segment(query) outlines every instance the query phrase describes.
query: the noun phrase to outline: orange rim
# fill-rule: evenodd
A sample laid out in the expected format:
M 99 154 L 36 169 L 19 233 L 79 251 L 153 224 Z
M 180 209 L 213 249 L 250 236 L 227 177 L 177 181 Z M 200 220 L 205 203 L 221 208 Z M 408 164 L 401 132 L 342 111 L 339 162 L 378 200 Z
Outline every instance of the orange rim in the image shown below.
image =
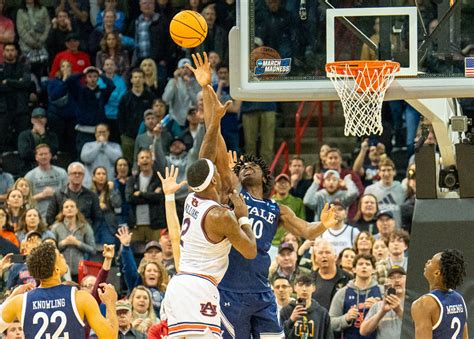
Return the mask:
M 388 72 L 395 72 L 399 70 L 400 66 L 398 62 L 389 61 L 357 60 L 352 61 L 340 61 L 328 63 L 326 65 L 326 72 L 330 73 L 334 73 L 344 75 L 347 68 L 351 69 L 353 71 L 363 71 L 367 67 L 369 74 L 375 71 L 384 69 Z
M 367 90 L 374 92 L 378 91 L 381 85 L 385 84 L 386 77 L 400 70 L 400 65 L 398 62 L 388 61 L 371 61 L 359 60 L 357 61 L 339 61 L 326 64 L 326 71 L 329 73 L 338 75 L 353 77 L 358 86 L 356 88 L 356 92 L 363 92 Z M 348 74 L 348 69 L 350 70 L 350 74 Z

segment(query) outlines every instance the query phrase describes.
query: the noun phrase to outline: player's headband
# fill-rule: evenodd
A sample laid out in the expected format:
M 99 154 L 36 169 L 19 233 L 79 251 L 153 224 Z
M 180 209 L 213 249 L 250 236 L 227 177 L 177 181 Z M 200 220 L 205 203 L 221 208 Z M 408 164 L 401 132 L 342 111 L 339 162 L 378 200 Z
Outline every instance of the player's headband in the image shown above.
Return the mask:
M 204 182 L 200 185 L 196 187 L 191 187 L 192 190 L 196 192 L 201 192 L 205 190 L 209 185 L 214 175 L 214 169 L 215 171 L 214 164 L 208 159 L 204 159 L 208 165 L 209 168 L 209 172 Z

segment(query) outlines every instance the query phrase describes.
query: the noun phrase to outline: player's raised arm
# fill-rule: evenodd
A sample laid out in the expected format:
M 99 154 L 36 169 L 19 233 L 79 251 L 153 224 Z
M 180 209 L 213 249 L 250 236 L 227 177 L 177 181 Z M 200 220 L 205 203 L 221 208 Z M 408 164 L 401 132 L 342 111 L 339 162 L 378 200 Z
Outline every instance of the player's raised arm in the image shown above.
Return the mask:
M 99 306 L 91 294 L 85 291 L 76 291 L 76 305 L 81 318 L 86 318 L 91 327 L 97 335 L 99 339 L 103 339 L 116 338 L 118 333 L 118 320 L 117 318 L 115 304 L 117 300 L 117 294 L 113 286 L 109 284 L 102 283 L 100 287 L 99 294 L 100 299 L 106 306 L 106 318 L 104 318 L 100 312 Z
M 168 231 L 171 241 L 174 261 L 175 263 L 176 271 L 179 271 L 180 251 L 180 225 L 175 203 L 174 194 L 183 186 L 188 183 L 184 181 L 178 184 L 176 180 L 179 172 L 179 168 L 175 168 L 173 164 L 170 169 L 166 167 L 164 179 L 159 172 L 157 173 L 162 183 L 162 188 L 165 195 L 165 202 L 166 218 L 168 227 Z
M 204 138 L 199 157 L 208 159 L 215 163 L 217 169 L 221 176 L 222 183 L 222 187 L 221 191 L 226 195 L 230 193 L 232 189 L 232 179 L 233 173 L 229 171 L 227 159 L 223 154 L 227 154 L 227 148 L 220 131 L 220 121 L 228 107 L 233 103 L 229 101 L 224 105 L 221 104 L 214 90 L 211 86 L 211 68 L 205 51 L 202 58 L 200 54 L 193 54 L 192 57 L 196 68 L 193 68 L 191 65 L 185 64 L 194 74 L 196 79 L 201 86 L 203 91 L 204 118 L 206 129 L 206 135 Z M 218 120 L 213 123 L 213 117 Z M 213 115 L 217 112 L 217 116 Z
M 234 206 L 234 212 L 231 211 L 225 208 L 215 208 L 210 210 L 206 218 L 205 225 L 206 229 L 210 229 L 213 233 L 227 238 L 235 249 L 246 259 L 254 259 L 257 254 L 257 250 L 256 239 L 251 227 L 248 217 L 248 210 L 242 195 L 235 191 L 229 196 Z
M 326 203 L 321 213 L 320 222 L 310 223 L 297 217 L 293 211 L 289 207 L 280 204 L 280 224 L 286 229 L 296 236 L 302 236 L 303 238 L 312 240 L 320 235 L 328 229 L 333 227 L 337 224 L 337 220 L 335 218 L 335 214 L 334 209 L 327 204 Z
M 423 296 L 412 304 L 411 311 L 412 318 L 414 322 L 415 328 L 415 339 L 432 339 L 432 330 L 434 322 L 432 318 L 436 316 L 434 313 L 439 313 L 439 307 L 436 302 L 432 297 L 427 296 Z

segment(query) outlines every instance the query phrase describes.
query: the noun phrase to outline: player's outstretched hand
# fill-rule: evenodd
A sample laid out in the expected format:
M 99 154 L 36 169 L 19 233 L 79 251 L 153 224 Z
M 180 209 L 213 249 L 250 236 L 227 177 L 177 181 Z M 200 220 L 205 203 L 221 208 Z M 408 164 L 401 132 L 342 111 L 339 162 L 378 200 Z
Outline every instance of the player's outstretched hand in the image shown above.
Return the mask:
M 115 250 L 115 245 L 112 245 L 104 244 L 103 248 L 103 252 L 102 253 L 103 257 L 108 259 L 112 259 L 114 258 Z
M 235 151 L 229 150 L 227 155 L 228 157 L 229 168 L 232 172 L 238 161 L 237 152 Z
M 192 58 L 194 62 L 196 68 L 195 68 L 188 64 L 185 64 L 185 68 L 186 67 L 193 72 L 196 79 L 200 86 L 204 87 L 211 84 L 211 67 L 206 52 L 203 52 L 204 60 L 199 53 L 192 54 Z
M 325 228 L 328 229 L 335 227 L 338 223 L 339 221 L 336 219 L 335 210 L 333 206 L 330 207 L 328 203 L 326 203 L 321 213 L 320 218 L 321 221 Z
M 216 93 L 210 85 L 207 85 L 207 86 L 209 90 L 210 96 L 212 100 L 212 111 L 216 118 L 221 119 L 222 119 L 226 112 L 228 108 L 232 105 L 232 100 L 228 100 L 223 106 L 222 104 L 218 98 Z
M 131 241 L 132 235 L 134 233 L 130 233 L 128 229 L 128 227 L 123 227 L 119 228 L 117 233 L 115 236 L 119 239 L 121 244 L 124 246 L 129 246 Z
M 236 190 L 232 190 L 234 191 L 229 195 L 229 197 L 232 202 L 233 203 L 235 216 L 239 219 L 242 217 L 248 217 L 248 208 L 245 202 L 245 200 L 242 194 L 239 194 Z
M 100 298 L 102 302 L 108 306 L 109 305 L 115 305 L 116 302 L 118 297 L 115 289 L 113 285 L 105 283 L 100 283 L 99 286 L 98 293 Z
M 177 179 L 179 172 L 179 168 L 172 165 L 171 168 L 166 167 L 165 171 L 165 175 L 164 179 L 160 172 L 157 172 L 158 175 L 162 183 L 162 188 L 165 195 L 173 194 L 185 185 L 187 184 L 187 180 L 180 183 L 177 183 Z

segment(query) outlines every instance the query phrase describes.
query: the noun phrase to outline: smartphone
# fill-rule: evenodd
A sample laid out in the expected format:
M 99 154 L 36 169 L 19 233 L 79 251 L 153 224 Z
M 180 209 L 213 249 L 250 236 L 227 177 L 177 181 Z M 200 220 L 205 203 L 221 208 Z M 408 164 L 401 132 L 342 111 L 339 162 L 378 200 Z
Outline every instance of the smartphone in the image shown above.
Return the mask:
M 396 289 L 394 287 L 390 287 L 386 289 L 386 295 L 395 295 L 396 293 Z
M 14 263 L 22 264 L 26 262 L 26 255 L 16 254 L 15 253 L 12 257 L 11 262 Z
M 298 298 L 297 301 L 297 305 L 303 305 L 301 306 L 306 307 L 306 299 L 302 298 Z

